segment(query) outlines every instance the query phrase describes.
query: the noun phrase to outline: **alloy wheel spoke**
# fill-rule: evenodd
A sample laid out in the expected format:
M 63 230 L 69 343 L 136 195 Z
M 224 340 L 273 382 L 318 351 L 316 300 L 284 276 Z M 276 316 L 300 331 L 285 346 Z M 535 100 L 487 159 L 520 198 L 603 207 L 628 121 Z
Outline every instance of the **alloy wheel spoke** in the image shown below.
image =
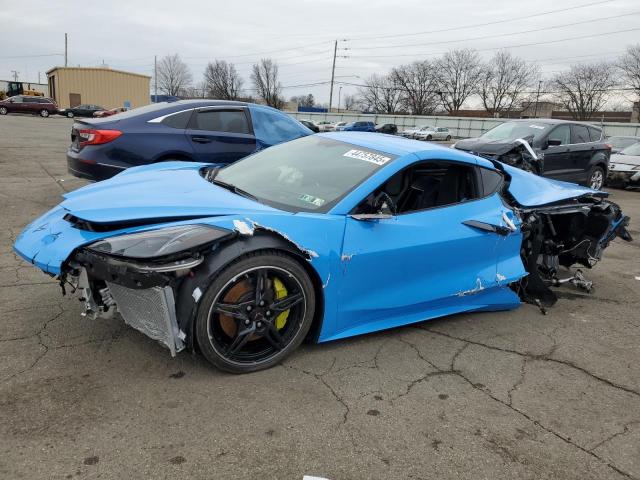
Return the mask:
M 267 273 L 265 269 L 261 269 L 256 272 L 255 289 L 255 302 L 258 306 L 262 300 L 263 302 L 264 293 L 267 287 Z
M 264 337 L 275 349 L 280 350 L 284 349 L 283 341 L 282 337 L 277 329 L 273 323 L 269 322 Z
M 254 301 L 246 301 L 248 302 L 234 303 L 218 303 L 213 307 L 213 311 L 217 312 L 217 313 L 230 316 L 234 318 L 241 319 L 247 319 L 247 307 L 252 305 Z
M 250 326 L 242 330 L 240 330 L 227 350 L 227 355 L 234 355 L 240 349 L 244 346 L 252 333 L 255 332 L 255 327 L 252 323 Z
M 290 309 L 299 303 L 303 301 L 303 297 L 302 293 L 294 293 L 296 294 L 291 294 L 272 303 L 269 309 L 277 313 L 280 313 Z

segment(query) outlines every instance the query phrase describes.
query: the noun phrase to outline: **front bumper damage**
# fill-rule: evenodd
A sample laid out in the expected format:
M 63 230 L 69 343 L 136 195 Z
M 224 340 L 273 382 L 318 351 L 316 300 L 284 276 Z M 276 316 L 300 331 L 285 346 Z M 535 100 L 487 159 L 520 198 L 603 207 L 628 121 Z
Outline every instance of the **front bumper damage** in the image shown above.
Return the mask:
M 640 188 L 640 170 L 625 169 L 623 165 L 615 165 L 613 163 L 607 177 L 607 185 L 622 188 L 632 187 L 635 188 Z
M 74 291 L 80 292 L 80 297 L 85 309 L 82 315 L 93 319 L 102 318 L 110 318 L 119 313 L 127 325 L 132 327 L 167 347 L 173 356 L 185 348 L 185 333 L 180 330 L 176 314 L 176 303 L 174 293 L 174 279 L 165 272 L 188 272 L 190 268 L 201 263 L 202 258 L 182 260 L 162 265 L 147 265 L 118 260 L 83 249 L 78 252 L 61 278 L 64 293 L 65 285 L 70 285 Z

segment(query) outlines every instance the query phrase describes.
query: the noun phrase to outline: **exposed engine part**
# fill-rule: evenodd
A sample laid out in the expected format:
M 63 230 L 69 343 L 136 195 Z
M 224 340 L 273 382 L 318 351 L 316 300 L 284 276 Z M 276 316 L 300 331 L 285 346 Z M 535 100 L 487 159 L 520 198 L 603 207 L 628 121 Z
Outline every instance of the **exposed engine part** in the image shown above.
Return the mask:
M 566 268 L 578 264 L 590 269 L 600 260 L 603 250 L 616 235 L 625 240 L 632 239 L 625 228 L 628 224 L 630 218 L 622 216 L 619 206 L 613 203 L 592 198 L 585 198 L 572 205 L 551 206 L 544 208 L 521 211 L 523 239 L 521 250 L 521 257 L 529 275 L 520 281 L 518 292 L 523 301 L 547 307 L 553 305 L 558 299 L 549 287 L 569 283 L 588 292 L 592 289 L 593 283 L 585 279 L 581 270 L 577 270 L 572 276 L 563 279 L 557 278 L 560 265 Z
M 489 155 L 480 153 L 477 154 L 491 160 L 496 160 L 532 173 L 540 174 L 543 170 L 543 161 L 544 155 L 541 153 L 536 153 L 531 145 L 533 136 L 515 139 L 507 150 L 499 153 Z

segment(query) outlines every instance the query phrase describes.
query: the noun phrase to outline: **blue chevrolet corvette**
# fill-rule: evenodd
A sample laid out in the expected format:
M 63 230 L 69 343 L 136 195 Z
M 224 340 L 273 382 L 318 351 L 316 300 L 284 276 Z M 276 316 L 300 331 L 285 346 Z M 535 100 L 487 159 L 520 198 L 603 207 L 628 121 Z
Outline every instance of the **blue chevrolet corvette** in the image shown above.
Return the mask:
M 15 242 L 15 251 L 27 261 L 58 279 L 63 290 L 79 291 L 88 317 L 109 316 L 119 312 L 125 322 L 167 346 L 172 353 L 197 347 L 210 362 L 224 370 L 237 373 L 266 369 L 284 359 L 306 338 L 323 342 L 414 323 L 455 313 L 515 309 L 523 300 L 545 307 L 557 301 L 550 287 L 568 281 L 587 289 L 590 285 L 578 269 L 570 278 L 559 278 L 561 265 L 592 267 L 615 236 L 631 240 L 625 228 L 629 220 L 603 192 L 544 178 L 489 160 L 452 149 L 381 134 L 335 132 L 304 137 L 263 150 L 224 168 L 201 163 L 172 162 L 131 168 L 114 177 L 67 194 L 62 203 L 27 226 Z

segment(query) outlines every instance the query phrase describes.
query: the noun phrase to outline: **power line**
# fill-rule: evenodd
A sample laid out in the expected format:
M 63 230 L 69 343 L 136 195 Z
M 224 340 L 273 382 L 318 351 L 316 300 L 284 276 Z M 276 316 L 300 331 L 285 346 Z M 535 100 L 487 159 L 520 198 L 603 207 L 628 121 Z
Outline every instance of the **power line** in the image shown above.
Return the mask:
M 517 17 L 513 17 L 489 22 L 475 24 L 471 24 L 441 29 L 418 32 L 384 35 L 367 35 L 356 37 L 351 37 L 349 40 L 357 41 L 361 39 L 377 38 L 381 39 L 388 38 L 393 38 L 419 35 L 446 32 L 493 25 L 538 17 L 566 11 L 574 10 L 611 2 L 616 0 L 602 0 L 600 1 L 594 2 L 543 12 L 536 14 L 530 14 Z
M 544 27 L 528 30 L 507 33 L 487 35 L 483 36 L 452 40 L 440 41 L 424 43 L 402 44 L 394 45 L 380 46 L 354 47 L 355 50 L 369 50 L 407 47 L 437 45 L 455 43 L 503 37 L 544 31 L 597 22 L 605 20 L 613 19 L 640 14 L 640 11 L 635 11 L 613 16 L 599 18 L 559 25 Z
M 7 56 L 0 56 L 0 59 L 13 59 L 34 58 L 45 57 L 60 56 L 64 56 L 64 53 L 52 53 L 48 54 L 43 54 L 29 55 Z
M 528 43 L 524 44 L 476 49 L 476 51 L 487 51 L 507 49 L 550 44 L 582 39 L 598 37 L 623 33 L 626 33 L 640 30 L 640 27 L 623 30 L 620 30 L 580 36 L 574 37 L 569 37 L 549 41 Z M 448 52 L 430 52 L 428 53 L 416 53 L 404 54 L 382 55 L 351 55 L 352 58 L 385 58 L 390 57 L 425 56 L 442 55 Z

